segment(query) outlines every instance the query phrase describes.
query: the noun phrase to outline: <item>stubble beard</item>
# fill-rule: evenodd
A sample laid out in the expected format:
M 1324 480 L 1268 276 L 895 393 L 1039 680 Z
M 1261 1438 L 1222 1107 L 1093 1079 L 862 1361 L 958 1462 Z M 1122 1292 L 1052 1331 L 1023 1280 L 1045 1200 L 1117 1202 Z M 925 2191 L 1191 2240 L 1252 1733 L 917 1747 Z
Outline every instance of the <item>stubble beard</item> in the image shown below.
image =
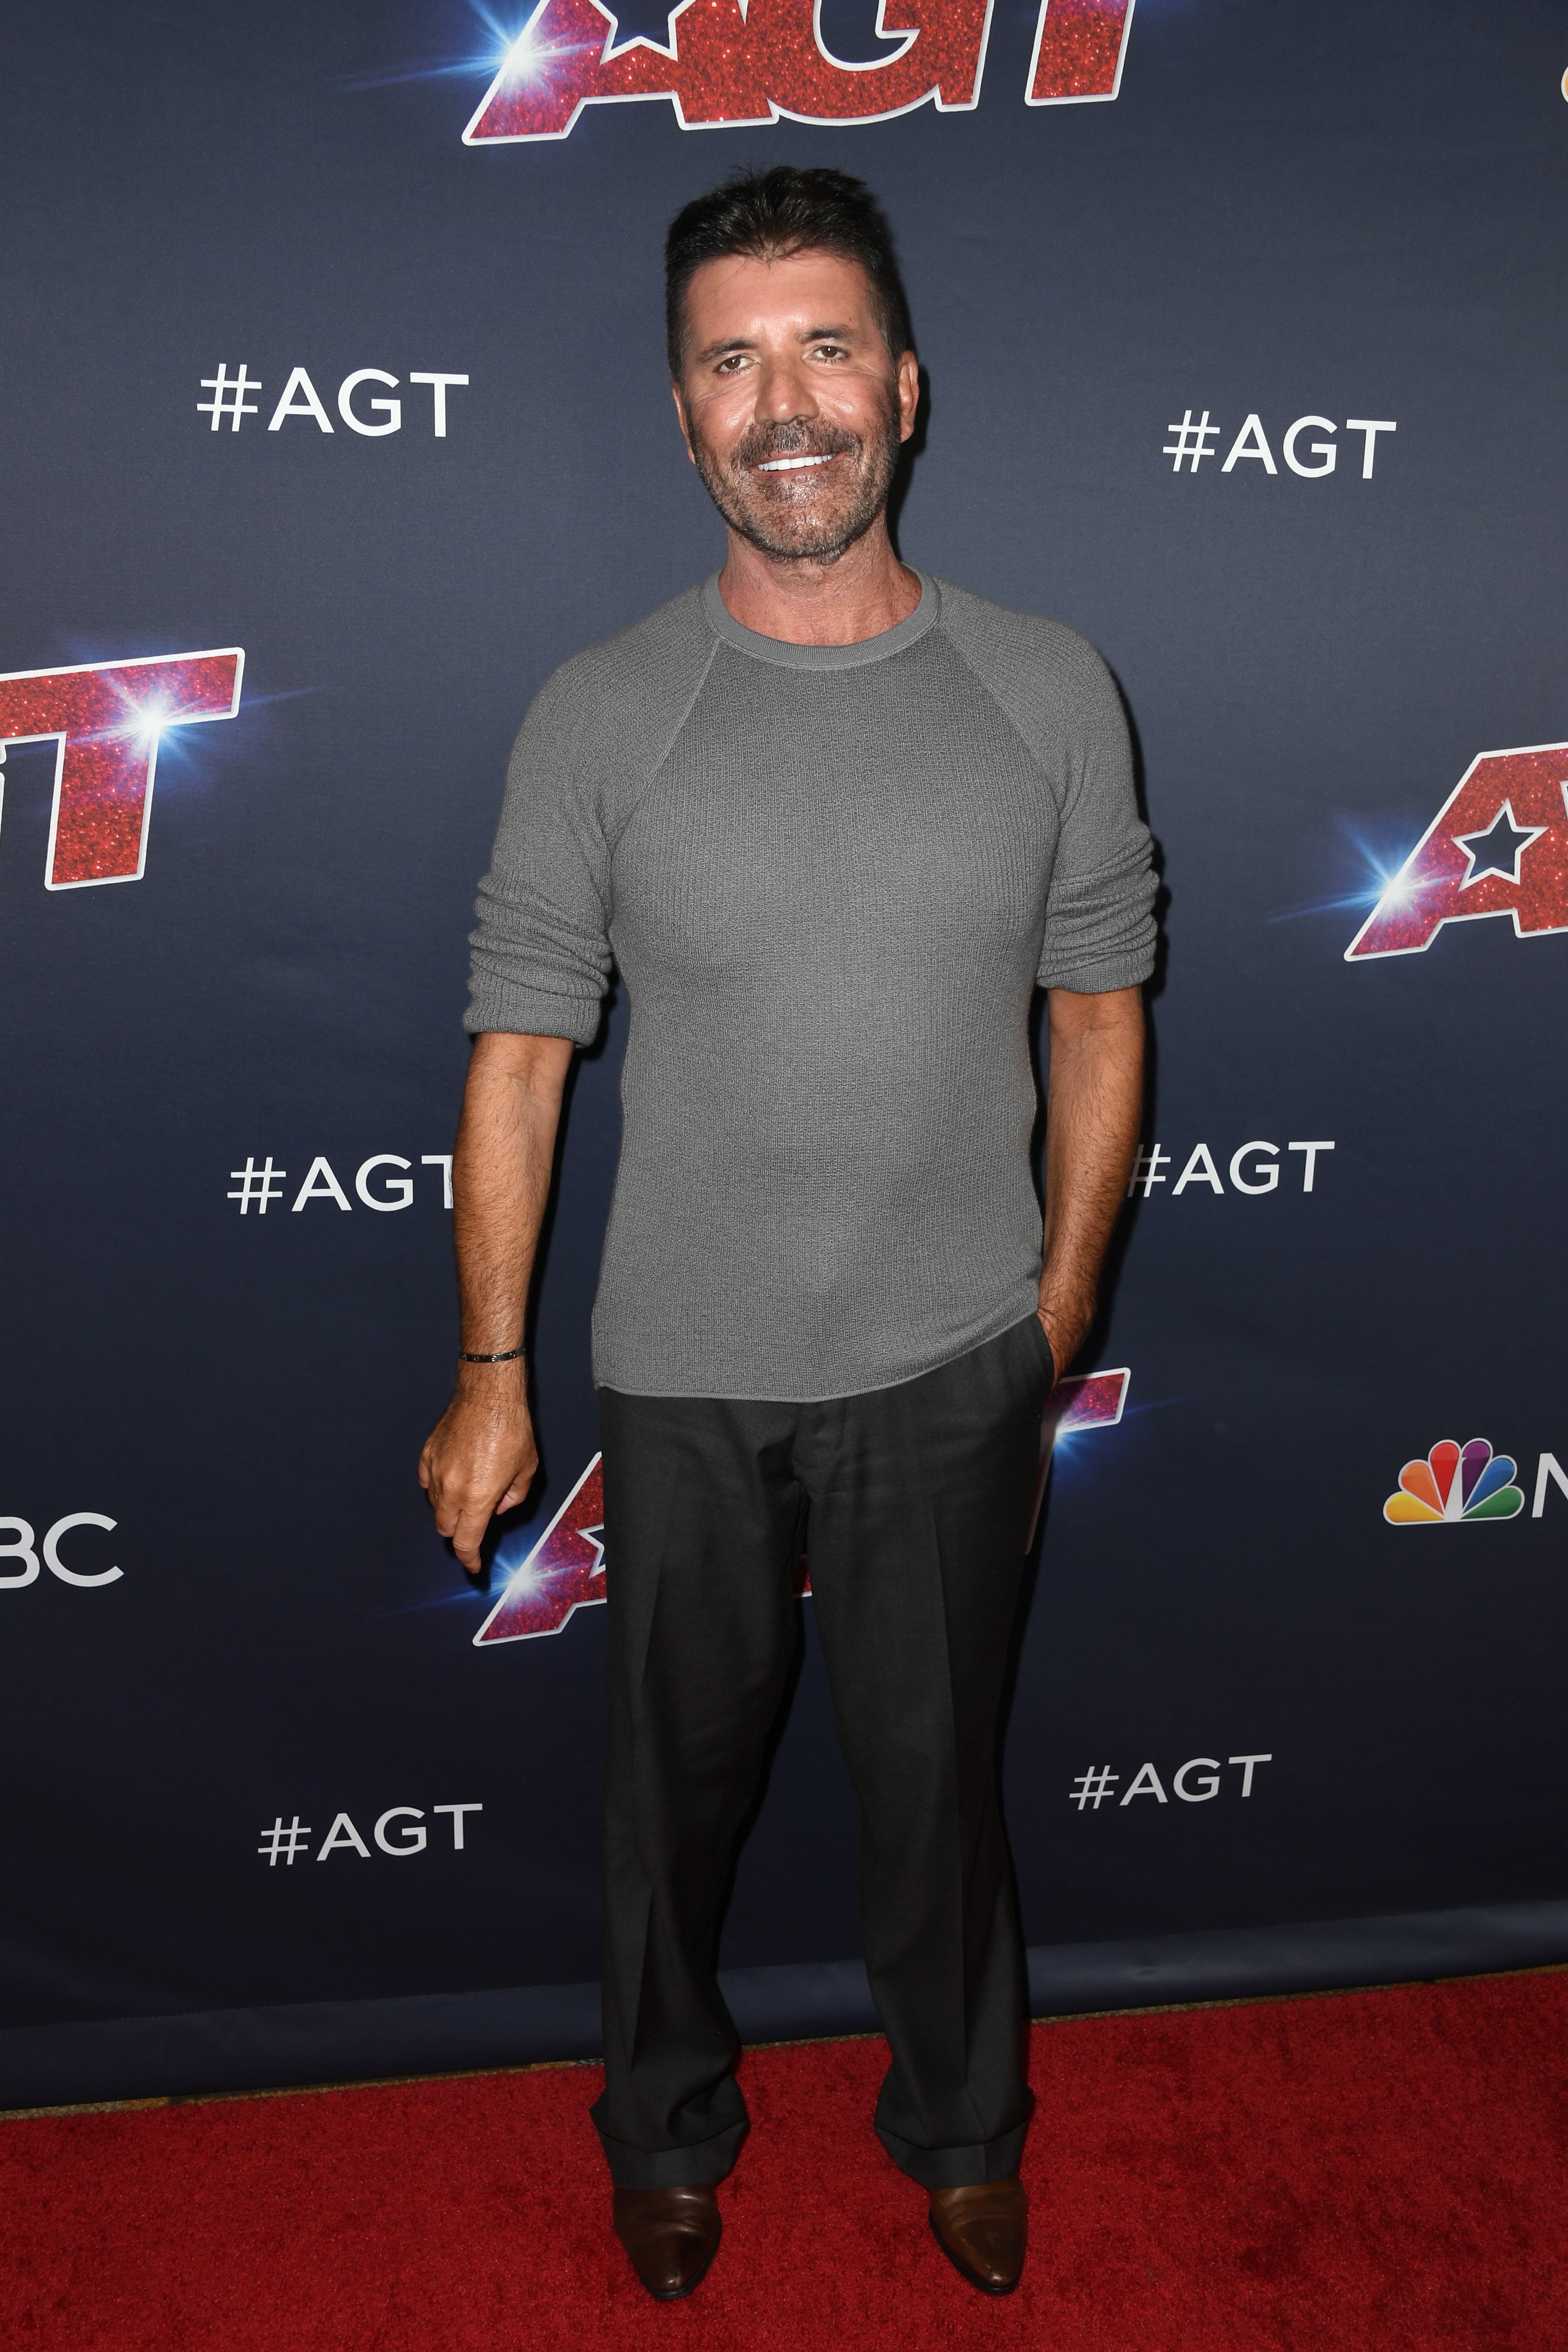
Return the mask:
M 726 457 L 718 456 L 692 425 L 690 439 L 697 467 L 707 490 L 729 527 L 764 555 L 779 560 L 834 563 L 868 531 L 886 506 L 901 450 L 898 405 L 889 392 L 879 431 L 864 437 L 822 423 L 792 422 L 750 428 Z M 752 469 L 769 458 L 831 454 L 849 460 L 837 483 L 825 483 L 812 471 L 760 476 Z

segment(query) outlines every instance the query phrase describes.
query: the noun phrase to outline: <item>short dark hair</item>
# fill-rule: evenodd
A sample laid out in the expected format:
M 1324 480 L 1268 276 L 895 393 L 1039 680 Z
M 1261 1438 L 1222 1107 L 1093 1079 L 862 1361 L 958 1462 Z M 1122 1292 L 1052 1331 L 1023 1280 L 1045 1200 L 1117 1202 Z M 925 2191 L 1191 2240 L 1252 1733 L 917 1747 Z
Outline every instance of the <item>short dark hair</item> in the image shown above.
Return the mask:
M 880 331 L 893 358 L 914 347 L 909 310 L 896 260 L 890 230 L 877 200 L 864 183 L 834 168 L 776 166 L 766 171 L 741 170 L 715 190 L 684 205 L 671 224 L 666 239 L 666 298 L 668 353 L 672 379 L 679 381 L 684 353 L 686 294 L 696 269 L 711 259 L 731 257 L 773 261 L 806 250 L 824 250 L 859 263 L 870 281 Z

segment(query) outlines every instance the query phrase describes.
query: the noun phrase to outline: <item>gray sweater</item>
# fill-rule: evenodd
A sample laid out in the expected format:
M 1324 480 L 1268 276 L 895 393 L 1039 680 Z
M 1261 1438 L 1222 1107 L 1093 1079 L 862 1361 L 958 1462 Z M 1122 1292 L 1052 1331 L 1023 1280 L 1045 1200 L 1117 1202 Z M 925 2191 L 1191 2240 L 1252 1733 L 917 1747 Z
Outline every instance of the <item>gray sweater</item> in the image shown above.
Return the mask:
M 1042 1225 L 1028 1160 L 1037 1099 L 1027 1034 L 1034 986 L 1097 992 L 1140 983 L 1152 971 L 1154 940 L 1149 836 L 1136 812 L 1125 719 L 1106 667 L 1081 637 L 922 575 L 922 599 L 910 617 L 875 639 L 827 648 L 758 636 L 732 620 L 712 580 L 561 667 L 540 691 L 516 740 L 491 866 L 480 887 L 468 1028 L 594 1040 L 613 964 L 629 995 L 623 1142 L 593 1322 L 598 1383 L 633 1392 L 816 1401 L 907 1381 L 1002 1333 L 1036 1303 Z

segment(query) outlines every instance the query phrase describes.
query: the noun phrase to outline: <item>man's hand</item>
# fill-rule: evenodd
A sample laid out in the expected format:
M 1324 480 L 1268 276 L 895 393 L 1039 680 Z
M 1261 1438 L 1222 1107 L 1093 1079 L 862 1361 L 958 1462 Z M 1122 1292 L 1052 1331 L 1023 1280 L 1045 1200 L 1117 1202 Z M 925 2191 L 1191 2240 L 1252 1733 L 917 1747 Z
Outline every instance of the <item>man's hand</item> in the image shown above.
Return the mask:
M 522 1360 L 513 1364 L 462 1367 L 451 1402 L 423 1449 L 417 1474 L 433 1504 L 437 1532 L 452 1541 L 458 1559 L 471 1575 L 481 1570 L 480 1546 L 491 1516 L 521 1503 L 531 1486 L 539 1460 L 527 1400 Z
M 1049 1075 L 1047 1092 L 1044 1259 L 1038 1309 L 1059 1381 L 1065 1375 L 1093 1324 L 1102 1260 L 1123 1201 L 1142 1115 L 1144 1020 L 1141 989 L 1128 988 L 1093 995 L 1057 989 L 1048 992 Z

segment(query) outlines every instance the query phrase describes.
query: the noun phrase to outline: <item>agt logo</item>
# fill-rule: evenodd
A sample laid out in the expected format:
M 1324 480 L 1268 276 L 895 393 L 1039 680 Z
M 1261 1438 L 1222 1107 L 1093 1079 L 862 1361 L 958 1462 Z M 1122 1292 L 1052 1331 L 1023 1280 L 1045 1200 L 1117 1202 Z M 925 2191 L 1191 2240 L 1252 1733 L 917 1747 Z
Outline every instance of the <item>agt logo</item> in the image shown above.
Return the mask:
M 509 1577 L 500 1596 L 473 1638 L 476 1647 L 559 1633 L 578 1608 L 604 1602 L 606 1599 L 602 1459 L 596 1453 L 535 1544 Z M 1037 1521 L 1051 1452 L 1058 1438 L 1081 1431 L 1117 1425 L 1121 1419 L 1131 1373 L 1125 1368 L 1063 1381 L 1050 1395 L 1043 1424 L 1041 1463 L 1034 1508 Z M 796 1591 L 809 1596 L 811 1584 L 803 1560 Z
M 466 145 L 568 137 L 586 104 L 668 100 L 681 128 L 774 124 L 783 117 L 806 122 L 864 123 L 886 121 L 933 100 L 938 110 L 969 110 L 979 103 L 993 0 L 879 0 L 875 30 L 880 53 L 857 59 L 837 56 L 825 37 L 819 0 L 538 0 L 463 135 Z M 1041 0 L 1026 94 L 1030 106 L 1116 98 L 1133 0 Z
M 1519 939 L 1568 931 L 1568 746 L 1562 743 L 1482 753 L 1476 758 L 1416 846 L 1384 888 L 1372 913 L 1345 952 L 1347 961 L 1424 952 L 1445 924 L 1495 916 L 1510 916 Z
M 1474 1438 L 1462 1445 L 1450 1438 L 1437 1442 L 1425 1457 L 1407 1463 L 1399 1475 L 1398 1490 L 1384 1503 L 1384 1518 L 1395 1526 L 1455 1525 L 1516 1518 L 1524 1509 L 1524 1493 L 1517 1482 L 1517 1465 L 1513 1458 L 1495 1454 L 1488 1439 Z M 1539 1457 L 1531 1517 L 1542 1518 L 1549 1484 L 1553 1484 L 1568 1497 L 1568 1478 L 1554 1454 L 1543 1452 Z
M 0 764 L 8 743 L 57 740 L 58 748 L 44 887 L 56 890 L 139 879 L 143 875 L 154 773 L 161 734 L 171 728 L 236 716 L 239 704 L 244 650 L 228 649 L 0 675 Z

